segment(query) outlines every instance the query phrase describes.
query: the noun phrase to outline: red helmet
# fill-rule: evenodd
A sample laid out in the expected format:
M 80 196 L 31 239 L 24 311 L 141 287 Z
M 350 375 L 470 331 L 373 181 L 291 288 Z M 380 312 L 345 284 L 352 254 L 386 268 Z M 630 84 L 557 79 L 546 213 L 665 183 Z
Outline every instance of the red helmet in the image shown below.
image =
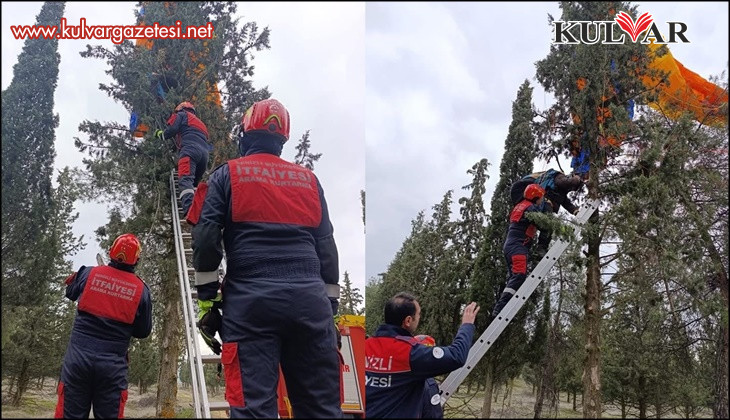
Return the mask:
M 274 99 L 267 99 L 254 103 L 245 113 L 242 120 L 242 126 L 243 132 L 261 130 L 279 135 L 283 137 L 285 142 L 289 139 L 290 123 L 288 110 L 278 100 Z
M 123 234 L 116 238 L 110 249 L 109 255 L 111 260 L 128 265 L 135 265 L 138 261 L 141 250 L 141 246 L 140 242 L 134 234 Z
M 527 186 L 524 192 L 524 198 L 528 200 L 533 201 L 542 197 L 545 195 L 545 191 L 540 185 L 536 184 L 531 184 Z
M 421 344 L 432 347 L 435 346 L 435 341 L 433 337 L 426 335 L 419 335 L 414 338 Z
M 187 101 L 183 101 L 185 102 L 181 102 L 174 110 L 174 112 L 178 112 L 184 109 L 189 109 L 193 111 L 194 113 L 195 109 L 195 108 L 193 104 Z

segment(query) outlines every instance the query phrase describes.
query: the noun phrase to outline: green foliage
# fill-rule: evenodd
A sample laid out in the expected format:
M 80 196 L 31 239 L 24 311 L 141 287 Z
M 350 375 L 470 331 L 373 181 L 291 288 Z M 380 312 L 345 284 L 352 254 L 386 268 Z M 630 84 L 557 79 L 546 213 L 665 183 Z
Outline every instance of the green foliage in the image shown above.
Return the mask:
M 532 89 L 526 80 L 519 88 L 512 106 L 512 120 L 505 143 L 505 148 L 500 167 L 500 176 L 491 199 L 489 223 L 484 232 L 471 274 L 471 299 L 477 302 L 482 308 L 477 316 L 476 328 L 478 334 L 485 330 L 489 323 L 489 315 L 496 302 L 496 296 L 500 286 L 507 279 L 507 269 L 503 252 L 503 247 L 508 227 L 508 216 L 512 208 L 510 197 L 510 189 L 512 184 L 526 174 L 532 173 L 535 156 L 535 142 L 531 126 L 534 115 L 532 104 Z M 527 354 L 526 345 L 529 339 L 524 322 L 526 313 L 532 311 L 533 298 L 529 303 L 508 326 L 468 379 L 475 382 L 484 380 L 489 360 L 500 369 L 494 370 L 492 378 L 493 383 L 500 383 L 519 374 Z
M 54 228 L 47 223 L 53 214 L 53 190 L 51 177 L 56 153 L 54 148 L 55 130 L 58 125 L 58 116 L 53 113 L 55 89 L 57 85 L 60 56 L 57 51 L 58 40 L 27 39 L 13 69 L 13 81 L 2 93 L 2 233 L 2 307 L 27 305 L 36 306 L 43 301 L 49 282 L 54 275 L 54 253 L 58 252 L 57 244 L 48 239 Z M 35 20 L 37 25 L 57 25 L 63 15 L 64 2 L 46 2 Z
M 305 167 L 310 170 L 314 170 L 314 163 L 318 161 L 321 157 L 322 153 L 315 154 L 310 152 L 311 143 L 309 139 L 310 131 L 311 130 L 307 130 L 302 136 L 298 143 L 296 147 L 297 153 L 295 157 L 294 163 L 301 165 Z
M 553 234 L 552 240 L 559 239 L 570 241 L 575 239 L 574 232 L 575 234 L 575 229 L 569 225 L 561 222 L 561 220 L 552 213 L 544 213 L 530 212 L 525 215 L 528 220 L 532 222 L 541 230 L 550 230 Z
M 147 392 L 150 386 L 156 384 L 159 365 L 159 352 L 156 348 L 154 339 L 141 339 L 132 338 L 128 354 L 129 360 L 128 381 L 130 385 L 136 385 L 139 389 L 139 393 L 143 394 Z
M 341 287 L 338 311 L 337 315 L 360 315 L 364 314 L 364 308 L 359 307 L 364 303 L 363 298 L 358 288 L 353 288 L 352 283 L 349 278 L 349 273 L 345 271 Z
M 106 72 L 113 78 L 113 83 L 100 85 L 101 90 L 139 116 L 141 122 L 149 126 L 149 130 L 141 142 L 133 139 L 125 122 L 83 121 L 79 128 L 84 136 L 75 139 L 78 149 L 86 154 L 84 182 L 90 198 L 107 200 L 114 203 L 108 223 L 95 232 L 105 249 L 118 234 L 129 232 L 136 234 L 142 243 L 143 250 L 136 273 L 147 282 L 152 291 L 154 319 L 162 321 L 149 344 L 159 355 L 154 357 L 144 352 L 149 359 L 139 364 L 159 373 L 157 409 L 158 415 L 174 405 L 177 354 L 183 344 L 179 320 L 180 293 L 177 278 L 176 257 L 171 226 L 171 200 L 169 178 L 176 161 L 177 154 L 172 141 L 166 143 L 152 137 L 155 130 L 165 128 L 166 121 L 177 104 L 183 101 L 193 101 L 198 116 L 207 126 L 210 140 L 214 147 L 208 161 L 209 169 L 237 156 L 237 148 L 231 137 L 232 128 L 239 125 L 244 111 L 256 101 L 269 97 L 268 89 L 255 90 L 251 79 L 255 70 L 251 63 L 254 53 L 269 48 L 269 29 L 260 30 L 255 22 L 242 23 L 232 18 L 239 5 L 233 2 L 150 2 L 145 4 L 144 21 L 173 26 L 178 19 L 188 25 L 204 25 L 210 22 L 214 28 L 213 40 L 155 39 L 150 50 L 127 41 L 110 49 L 88 45 L 81 57 L 104 59 L 110 68 Z M 167 92 L 164 101 L 159 99 L 150 84 L 156 78 L 176 81 L 178 85 Z M 221 94 L 222 104 L 218 104 L 214 92 L 216 85 Z M 147 384 L 148 377 L 139 372 L 138 378 Z

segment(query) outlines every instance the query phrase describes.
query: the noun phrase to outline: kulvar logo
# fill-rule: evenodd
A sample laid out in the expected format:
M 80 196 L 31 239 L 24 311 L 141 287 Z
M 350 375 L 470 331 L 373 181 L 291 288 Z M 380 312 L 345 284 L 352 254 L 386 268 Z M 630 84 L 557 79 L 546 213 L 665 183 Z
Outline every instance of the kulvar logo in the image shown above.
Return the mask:
M 669 37 L 665 40 L 649 12 L 643 13 L 635 22 L 628 13 L 620 11 L 612 21 L 553 21 L 555 37 L 551 43 L 556 44 L 625 44 L 627 34 L 635 43 L 643 32 L 645 36 L 639 41 L 643 44 L 649 44 L 652 38 L 656 44 L 668 44 L 681 42 L 690 43 L 684 33 L 687 29 L 687 25 L 682 22 L 667 22 Z

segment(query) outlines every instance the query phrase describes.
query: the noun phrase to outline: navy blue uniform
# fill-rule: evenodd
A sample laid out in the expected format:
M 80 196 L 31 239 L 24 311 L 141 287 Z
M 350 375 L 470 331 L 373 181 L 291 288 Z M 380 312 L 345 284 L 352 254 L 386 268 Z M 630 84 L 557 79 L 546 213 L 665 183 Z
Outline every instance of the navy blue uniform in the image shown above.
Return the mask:
M 535 173 L 526 176 L 514 183 L 511 188 L 510 193 L 512 205 L 516 205 L 524 198 L 523 194 L 527 186 L 531 184 L 536 183 L 545 189 L 546 193 L 546 197 L 550 203 L 548 203 L 554 213 L 558 213 L 561 206 L 567 211 L 572 214 L 578 208 L 572 202 L 567 195 L 571 190 L 570 178 L 557 171 L 551 169 L 547 171 Z
M 218 288 L 217 270 L 222 257 L 221 238 L 226 251 L 227 271 L 223 284 L 222 361 L 225 371 L 226 397 L 231 407 L 231 417 L 277 417 L 276 389 L 280 362 L 294 415 L 298 417 L 327 418 L 341 417 L 340 365 L 333 319 L 339 295 L 338 255 L 323 190 L 314 174 L 306 168 L 285 161 L 278 157 L 282 145 L 262 140 L 246 151 L 246 155 L 218 167 L 211 175 L 208 182 L 198 188 L 188 219 L 193 225 L 193 257 L 199 299 L 214 299 Z
M 551 212 L 550 206 L 542 205 L 538 206 L 525 199 L 515 206 L 510 215 L 507 237 L 503 248 L 508 270 L 508 277 L 506 285 L 492 313 L 493 317 L 497 315 L 521 286 L 527 277 L 527 266 L 529 258 L 529 249 L 532 245 L 537 229 L 536 225 L 529 221 L 525 216 L 532 212 Z M 539 239 L 542 241 L 544 236 L 542 231 Z
M 188 212 L 192 202 L 195 189 L 206 171 L 210 147 L 208 143 L 208 131 L 204 123 L 194 113 L 184 110 L 177 112 L 173 113 L 167 122 L 168 126 L 164 132 L 164 138 L 170 138 L 175 137 L 177 147 L 179 151 L 178 160 L 178 170 L 180 197 L 184 214 Z
M 421 344 L 406 330 L 397 326 L 385 324 L 379 326 L 374 335 L 366 340 L 366 418 L 419 418 L 423 416 L 424 395 L 427 379 L 456 370 L 465 365 L 475 328 L 473 324 L 461 324 L 453 343 L 447 347 L 432 347 Z
M 131 337 L 142 338 L 149 336 L 152 328 L 152 307 L 150 291 L 146 284 L 133 273 L 116 268 L 113 262 L 111 266 L 83 267 L 66 279 L 66 297 L 74 301 L 78 300 L 78 308 L 64 360 L 58 390 L 58 401 L 55 414 L 55 418 L 88 418 L 92 405 L 95 418 L 122 418 L 127 397 L 127 376 L 128 364 L 127 353 Z
M 440 390 L 438 385 L 434 378 L 427 378 L 425 382 L 423 401 L 422 418 L 443 418 L 443 409 L 441 405 Z

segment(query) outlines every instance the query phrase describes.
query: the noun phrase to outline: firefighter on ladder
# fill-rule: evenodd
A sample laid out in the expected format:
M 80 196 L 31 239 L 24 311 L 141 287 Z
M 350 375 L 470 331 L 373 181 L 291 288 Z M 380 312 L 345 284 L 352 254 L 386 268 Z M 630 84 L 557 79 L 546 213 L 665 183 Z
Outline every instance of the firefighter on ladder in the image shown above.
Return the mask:
M 179 197 L 182 206 L 183 214 L 187 214 L 192 202 L 195 189 L 206 171 L 210 148 L 207 126 L 198 118 L 193 104 L 186 101 L 179 104 L 171 115 L 167 122 L 168 127 L 164 130 L 157 130 L 154 136 L 162 140 L 174 137 L 177 148 L 179 152 L 178 159 L 178 170 L 179 184 L 181 192 Z
M 508 278 L 506 284 L 491 314 L 494 319 L 522 285 L 527 277 L 527 268 L 529 260 L 529 249 L 533 244 L 538 227 L 525 216 L 531 212 L 548 213 L 552 211 L 551 207 L 545 205 L 544 201 L 545 191 L 540 185 L 534 183 L 527 186 L 524 191 L 522 200 L 512 210 L 509 217 L 510 224 L 503 249 L 508 269 Z M 546 241 L 543 231 L 541 231 L 539 241 Z

